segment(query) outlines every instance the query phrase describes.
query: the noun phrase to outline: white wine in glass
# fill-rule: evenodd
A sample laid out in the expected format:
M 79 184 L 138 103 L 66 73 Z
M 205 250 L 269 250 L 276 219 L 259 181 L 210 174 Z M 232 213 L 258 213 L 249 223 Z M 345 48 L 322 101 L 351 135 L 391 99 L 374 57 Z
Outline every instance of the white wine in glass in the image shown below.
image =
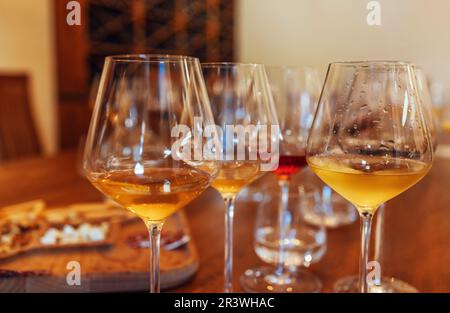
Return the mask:
M 418 94 L 421 102 L 425 122 L 429 129 L 432 143 L 434 151 L 436 150 L 437 144 L 436 127 L 428 81 L 424 71 L 420 68 L 416 68 L 416 77 Z M 381 278 L 377 278 L 377 283 L 369 287 L 369 292 L 380 293 L 414 293 L 419 291 L 409 284 L 394 277 L 388 277 L 383 275 Z M 375 231 L 374 254 L 374 259 L 383 267 L 382 257 L 383 253 L 383 243 L 382 245 L 384 234 L 385 205 L 381 205 L 377 211 L 377 218 Z M 358 290 L 358 276 L 349 276 L 339 279 L 334 286 L 334 291 L 339 292 L 354 292 Z M 427 166 L 425 163 L 418 166 Z
M 360 211 L 374 213 L 377 208 L 382 204 L 398 195 L 412 186 L 425 176 L 432 165 L 420 161 L 405 159 L 394 159 L 390 157 L 378 157 L 351 155 L 344 156 L 317 156 L 309 158 L 308 162 L 312 170 L 326 183 L 333 189 L 357 207 Z
M 225 292 L 231 292 L 233 288 L 233 227 L 234 207 L 236 196 L 243 187 L 259 177 L 263 174 L 261 166 L 265 161 L 261 159 L 258 150 L 261 146 L 260 135 L 265 133 L 266 145 L 275 151 L 271 144 L 278 143 L 278 132 L 272 132 L 272 126 L 278 127 L 278 123 L 274 109 L 273 99 L 267 79 L 264 66 L 260 64 L 226 63 L 204 63 L 202 68 L 215 122 L 222 130 L 221 142 L 222 152 L 222 159 L 219 172 L 212 184 L 221 194 L 226 205 L 225 220 L 225 245 L 224 288 Z M 240 150 L 243 155 L 238 155 Z
M 434 158 L 430 128 L 424 116 L 422 103 L 418 91 L 414 65 L 405 62 L 386 61 L 344 62 L 334 63 L 329 66 L 325 82 L 307 145 L 307 161 L 311 168 L 324 182 L 358 208 L 361 220 L 361 233 L 362 237 L 359 278 L 359 291 L 369 292 L 369 283 L 367 277 L 367 268 L 372 218 L 382 204 L 410 188 L 426 175 L 430 169 Z
M 94 111 L 86 143 L 83 166 L 87 178 L 100 191 L 123 207 L 133 212 L 143 220 L 149 230 L 150 238 L 150 292 L 160 292 L 159 269 L 159 255 L 160 233 L 166 218 L 187 204 L 203 192 L 209 186 L 216 175 L 218 169 L 216 160 L 204 158 L 192 160 L 184 157 L 183 151 L 194 151 L 194 146 L 190 144 L 189 138 L 196 136 L 201 139 L 201 143 L 207 153 L 212 154 L 213 145 L 207 144 L 213 135 L 205 136 L 202 132 L 204 126 L 214 126 L 214 122 L 205 88 L 199 60 L 191 57 L 163 55 L 125 55 L 106 58 Z M 173 131 L 181 127 L 186 127 L 190 131 L 175 137 Z M 176 148 L 179 141 L 185 143 Z
M 260 166 L 258 162 L 247 161 L 249 162 L 224 162 L 220 168 L 218 175 L 213 182 L 212 185 L 217 191 L 219 191 L 224 198 L 235 198 L 239 191 L 245 186 L 254 180 L 260 173 Z
M 188 169 L 145 169 L 141 175 L 135 175 L 133 170 L 123 170 L 113 171 L 103 176 L 90 178 L 91 183 L 106 195 L 124 207 L 130 210 L 143 219 L 150 221 L 163 221 L 169 216 L 179 209 L 183 207 L 200 194 L 210 185 L 211 178 L 209 174 L 204 172 Z

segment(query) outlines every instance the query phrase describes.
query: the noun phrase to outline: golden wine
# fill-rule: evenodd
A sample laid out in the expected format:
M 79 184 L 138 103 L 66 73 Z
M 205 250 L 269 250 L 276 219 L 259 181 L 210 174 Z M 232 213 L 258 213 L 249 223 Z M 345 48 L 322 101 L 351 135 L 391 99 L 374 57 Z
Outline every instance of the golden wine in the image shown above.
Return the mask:
M 113 171 L 102 177 L 98 178 L 90 178 L 93 185 L 107 196 L 111 198 L 124 207 L 130 210 L 146 221 L 162 221 L 179 209 L 183 207 L 206 189 L 210 183 L 210 175 L 204 172 L 195 169 L 173 168 L 168 169 L 145 169 L 142 175 L 135 174 L 133 170 L 121 170 Z
M 257 178 L 260 173 L 260 167 L 258 162 L 248 162 L 224 162 L 221 166 L 219 173 L 216 179 L 213 181 L 212 186 L 216 189 L 221 193 L 223 197 L 235 197 L 239 190 L 252 181 Z
M 427 173 L 432 166 L 419 161 L 404 159 L 399 159 L 388 157 L 377 157 L 350 155 L 344 156 L 316 156 L 308 158 L 308 163 L 313 171 L 327 184 L 337 192 L 353 204 L 362 212 L 373 212 L 383 203 L 393 198 L 411 187 L 427 174 Z

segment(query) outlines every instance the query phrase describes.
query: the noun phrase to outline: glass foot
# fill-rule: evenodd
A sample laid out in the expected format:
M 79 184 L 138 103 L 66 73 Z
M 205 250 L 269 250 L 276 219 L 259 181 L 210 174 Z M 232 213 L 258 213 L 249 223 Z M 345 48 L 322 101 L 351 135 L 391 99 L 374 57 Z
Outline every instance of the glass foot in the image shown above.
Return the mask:
M 407 283 L 395 278 L 391 277 L 382 277 L 380 285 L 376 285 L 369 287 L 369 292 L 372 293 L 416 293 L 419 291 L 417 289 Z M 359 293 L 359 280 L 357 276 L 349 276 L 338 280 L 334 286 L 334 291 L 338 293 Z
M 287 271 L 283 276 L 275 275 L 275 268 L 271 267 L 257 267 L 259 268 L 248 269 L 240 278 L 241 285 L 246 292 L 259 293 L 311 293 L 318 292 L 322 289 L 322 284 L 319 278 L 304 269 L 298 269 L 295 273 Z

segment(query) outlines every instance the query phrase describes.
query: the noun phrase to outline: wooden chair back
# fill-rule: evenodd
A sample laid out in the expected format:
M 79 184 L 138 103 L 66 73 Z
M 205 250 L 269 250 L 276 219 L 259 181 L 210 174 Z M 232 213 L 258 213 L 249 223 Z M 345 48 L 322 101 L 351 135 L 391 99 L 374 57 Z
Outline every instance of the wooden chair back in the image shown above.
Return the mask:
M 29 84 L 29 80 L 27 76 L 22 74 L 12 75 L 0 75 L 0 162 L 7 160 L 24 157 L 41 153 L 41 147 L 37 135 L 31 111 L 31 106 Z

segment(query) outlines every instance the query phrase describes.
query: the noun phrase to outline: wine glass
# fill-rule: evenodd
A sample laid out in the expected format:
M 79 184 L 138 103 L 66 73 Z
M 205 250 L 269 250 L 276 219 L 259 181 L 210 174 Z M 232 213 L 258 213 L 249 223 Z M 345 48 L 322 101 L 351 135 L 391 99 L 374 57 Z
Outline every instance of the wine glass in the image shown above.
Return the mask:
M 280 166 L 276 172 L 279 183 L 289 183 L 291 177 L 306 165 L 305 159 L 303 159 L 301 167 L 297 167 L 288 160 L 292 159 L 291 154 L 300 154 L 304 157 L 304 152 L 309 131 L 315 111 L 320 93 L 321 84 L 317 69 L 308 67 L 301 67 L 285 66 L 279 67 L 270 65 L 267 69 L 272 91 L 277 105 L 277 111 L 281 125 L 282 123 L 283 136 L 280 161 Z M 339 205 L 337 201 L 332 201 L 331 197 L 333 194 L 328 186 L 324 185 L 322 195 L 323 209 L 317 210 L 310 206 L 304 207 L 302 209 L 308 221 L 317 225 L 324 224 L 328 227 L 335 227 L 351 223 L 357 218 L 353 207 L 349 205 Z M 306 172 L 311 171 L 305 168 Z
M 345 62 L 333 63 L 329 66 L 326 79 L 308 141 L 307 160 L 310 167 L 324 182 L 356 206 L 360 214 L 362 235 L 359 280 L 359 292 L 369 292 L 369 278 L 367 273 L 369 246 L 372 219 L 379 206 L 410 188 L 425 176 L 431 168 L 433 160 L 433 149 L 429 128 L 425 121 L 417 88 L 414 65 L 405 62 L 385 61 L 366 61 L 362 62 Z
M 428 86 L 428 82 L 425 73 L 422 69 L 416 67 L 415 76 L 417 84 L 417 92 L 422 105 L 422 109 L 425 122 L 429 128 L 431 140 L 434 151 L 436 150 L 437 145 L 436 126 L 434 116 L 432 109 L 432 102 Z M 405 282 L 397 278 L 393 277 L 382 276 L 376 283 L 369 287 L 369 292 L 378 293 L 414 293 L 419 291 L 416 288 Z M 384 234 L 384 224 L 386 207 L 383 203 L 377 211 L 377 217 L 375 227 L 374 256 L 374 260 L 383 265 L 383 251 L 382 246 Z M 358 288 L 358 276 L 350 276 L 339 279 L 335 284 L 334 289 L 335 292 L 357 292 Z
M 274 172 L 277 179 L 281 194 L 279 198 L 278 227 L 278 240 L 277 267 L 266 267 L 247 270 L 241 278 L 241 284 L 245 290 L 252 292 L 316 292 L 320 290 L 322 285 L 317 277 L 305 270 L 301 270 L 294 273 L 286 268 L 287 248 L 287 239 L 292 213 L 288 206 L 290 183 L 292 177 L 307 165 L 305 153 L 307 139 L 320 91 L 318 73 L 314 68 L 293 67 L 281 66 L 282 67 L 268 66 L 267 71 L 275 101 L 277 115 L 281 130 L 279 166 Z M 300 227 L 299 231 L 303 231 Z
M 219 173 L 211 185 L 222 194 L 226 207 L 225 216 L 225 251 L 224 288 L 225 292 L 231 292 L 233 287 L 232 275 L 233 271 L 233 227 L 234 207 L 236 196 L 242 188 L 260 176 L 266 171 L 269 171 L 275 167 L 278 160 L 278 124 L 273 106 L 273 101 L 266 75 L 264 66 L 259 64 L 219 63 L 204 63 L 202 67 L 215 121 L 222 131 L 222 155 Z
M 285 237 L 283 241 L 284 251 L 284 267 L 296 277 L 309 274 L 304 269 L 315 263 L 319 262 L 325 254 L 327 237 L 325 227 L 319 224 L 315 225 L 308 223 L 304 218 L 302 207 L 320 205 L 320 197 L 318 197 L 318 190 L 312 186 L 301 184 L 296 193 L 294 188 L 291 189 L 288 202 L 288 207 L 290 218 L 285 226 Z M 264 262 L 271 265 L 247 269 L 240 278 L 241 284 L 247 292 L 293 292 L 289 286 L 281 286 L 271 283 L 271 279 L 279 259 L 279 247 L 280 243 L 278 226 L 279 206 L 281 193 L 266 186 L 263 190 L 263 197 L 258 203 L 254 234 L 254 249 L 257 256 Z
M 213 158 L 201 157 L 190 159 L 187 152 L 196 151 L 190 137 L 199 138 L 206 152 L 213 146 L 210 142 L 213 136 L 201 136 L 202 129 L 214 124 L 198 59 L 184 56 L 156 55 L 124 55 L 106 58 L 95 107 L 87 139 L 84 157 L 84 170 L 89 181 L 100 191 L 123 207 L 133 212 L 143 220 L 147 227 L 150 235 L 150 292 L 160 292 L 159 257 L 160 233 L 166 218 L 184 206 L 204 191 L 209 185 L 217 173 L 217 162 Z

